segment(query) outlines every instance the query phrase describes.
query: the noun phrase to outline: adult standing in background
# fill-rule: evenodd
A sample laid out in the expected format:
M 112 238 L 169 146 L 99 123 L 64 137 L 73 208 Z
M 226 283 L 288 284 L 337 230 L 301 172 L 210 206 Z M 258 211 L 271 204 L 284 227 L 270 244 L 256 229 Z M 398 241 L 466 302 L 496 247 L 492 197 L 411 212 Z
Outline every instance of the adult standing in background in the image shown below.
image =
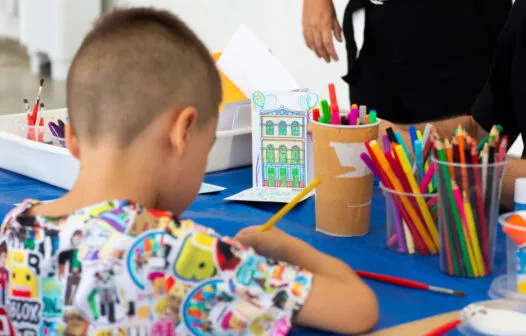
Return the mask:
M 366 105 L 377 110 L 381 118 L 398 123 L 413 123 L 459 115 L 467 113 L 486 83 L 497 38 L 511 8 L 511 0 L 351 0 L 346 8 L 343 24 L 343 31 L 346 41 L 348 73 L 343 79 L 349 84 L 351 102 Z M 342 30 L 336 16 L 332 0 L 304 0 L 303 15 L 303 32 L 306 45 L 327 62 L 338 60 L 332 39 L 342 42 Z M 358 52 L 354 37 L 353 13 L 363 8 L 365 12 L 364 44 L 357 57 Z

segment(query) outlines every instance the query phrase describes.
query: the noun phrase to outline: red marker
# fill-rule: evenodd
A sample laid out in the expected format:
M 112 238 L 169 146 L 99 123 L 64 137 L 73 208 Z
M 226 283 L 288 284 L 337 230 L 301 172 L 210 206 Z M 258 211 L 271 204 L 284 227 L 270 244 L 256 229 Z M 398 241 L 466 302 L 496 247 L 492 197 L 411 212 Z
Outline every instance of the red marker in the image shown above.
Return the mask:
M 332 83 L 328 86 L 329 88 L 330 104 L 332 108 L 337 112 L 335 113 L 339 113 L 339 109 L 336 94 L 335 87 L 333 83 Z
M 316 108 L 314 109 L 313 110 L 313 120 L 317 122 L 318 122 L 318 121 L 320 117 L 320 110 Z

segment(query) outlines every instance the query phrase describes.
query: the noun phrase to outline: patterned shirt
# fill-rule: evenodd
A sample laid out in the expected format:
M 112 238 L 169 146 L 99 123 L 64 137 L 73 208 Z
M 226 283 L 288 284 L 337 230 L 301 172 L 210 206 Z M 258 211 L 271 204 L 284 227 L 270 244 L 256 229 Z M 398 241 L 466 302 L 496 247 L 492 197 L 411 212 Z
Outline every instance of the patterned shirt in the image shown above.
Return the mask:
M 123 200 L 109 201 L 87 207 L 63 217 L 49 217 L 28 215 L 28 210 L 39 202 L 28 200 L 7 215 L 0 229 L 0 251 L 8 250 L 4 268 L 9 272 L 5 302 L 0 302 L 0 334 L 9 334 L 9 330 L 16 330 L 19 335 L 231 335 L 285 335 L 291 327 L 291 317 L 303 304 L 311 288 L 312 274 L 306 270 L 259 256 L 253 250 L 190 221 L 180 221 L 170 212 L 147 209 L 138 204 Z

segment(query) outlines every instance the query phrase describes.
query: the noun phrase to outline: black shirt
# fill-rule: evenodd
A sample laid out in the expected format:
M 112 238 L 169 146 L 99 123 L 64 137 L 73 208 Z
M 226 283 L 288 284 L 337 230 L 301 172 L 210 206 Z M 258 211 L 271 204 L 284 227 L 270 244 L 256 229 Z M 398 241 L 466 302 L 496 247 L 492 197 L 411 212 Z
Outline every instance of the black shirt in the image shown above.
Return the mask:
M 526 136 L 526 0 L 516 0 L 511 13 L 500 35 L 492 63 L 489 77 L 485 87 L 472 109 L 472 114 L 475 120 L 487 131 L 495 124 L 500 124 L 504 128 L 504 132 L 512 142 L 520 133 Z
M 415 123 L 468 113 L 475 100 L 483 88 L 487 78 L 498 35 L 508 15 L 511 5 L 511 0 L 388 0 L 382 5 L 373 5 L 367 0 L 351 0 L 345 14 L 343 27 L 347 45 L 349 74 L 344 78 L 351 86 L 351 102 L 367 105 L 377 110 L 380 117 L 394 122 L 407 123 Z M 366 12 L 364 42 L 359 59 L 355 61 L 356 47 L 353 35 L 352 12 L 363 6 Z

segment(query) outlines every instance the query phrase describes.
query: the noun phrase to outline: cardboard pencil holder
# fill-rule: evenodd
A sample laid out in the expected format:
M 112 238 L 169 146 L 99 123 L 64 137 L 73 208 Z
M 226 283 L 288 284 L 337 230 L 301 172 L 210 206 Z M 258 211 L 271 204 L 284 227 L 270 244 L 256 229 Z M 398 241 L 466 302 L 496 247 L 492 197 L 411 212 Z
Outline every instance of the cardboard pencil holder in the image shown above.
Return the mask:
M 314 174 L 322 180 L 316 191 L 316 230 L 330 235 L 341 236 L 361 236 L 367 233 L 369 229 L 371 200 L 374 178 L 370 171 L 360 158 L 360 154 L 366 150 L 364 143 L 369 140 L 377 139 L 379 123 L 354 126 L 325 124 L 311 121 L 311 131 L 313 142 L 314 164 Z

